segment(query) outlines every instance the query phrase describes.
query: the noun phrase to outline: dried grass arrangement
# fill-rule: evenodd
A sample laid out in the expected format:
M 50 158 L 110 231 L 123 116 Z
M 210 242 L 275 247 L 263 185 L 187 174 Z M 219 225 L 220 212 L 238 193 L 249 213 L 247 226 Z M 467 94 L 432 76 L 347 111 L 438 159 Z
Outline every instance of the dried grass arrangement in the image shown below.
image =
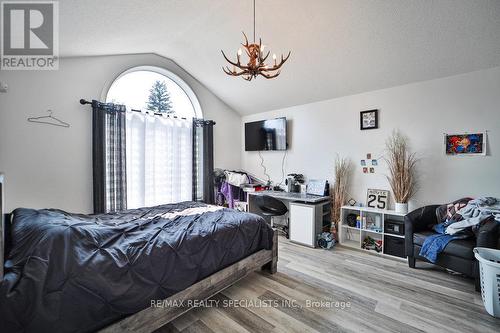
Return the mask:
M 334 167 L 334 171 L 335 181 L 332 192 L 332 210 L 331 215 L 332 219 L 331 232 L 332 234 L 336 235 L 338 223 L 341 217 L 341 207 L 347 203 L 348 197 L 348 191 L 349 181 L 351 170 L 351 163 L 349 159 L 345 158 L 341 158 L 337 156 Z
M 409 152 L 408 138 L 396 130 L 395 130 L 386 142 L 387 155 L 386 155 L 385 159 L 388 165 L 389 171 L 387 178 L 392 189 L 394 197 L 396 203 L 407 203 L 414 195 L 417 189 L 416 166 L 418 159 L 415 153 Z

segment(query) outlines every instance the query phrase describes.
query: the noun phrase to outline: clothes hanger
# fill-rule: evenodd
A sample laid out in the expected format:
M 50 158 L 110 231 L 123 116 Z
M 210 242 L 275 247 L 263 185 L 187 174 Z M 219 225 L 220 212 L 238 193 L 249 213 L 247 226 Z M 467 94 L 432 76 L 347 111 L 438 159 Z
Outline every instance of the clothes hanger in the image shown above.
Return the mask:
M 46 124 L 56 126 L 62 127 L 66 127 L 67 129 L 71 125 L 67 123 L 53 116 L 52 117 L 53 111 L 49 109 L 49 110 L 46 111 L 50 114 L 48 116 L 32 117 L 26 119 L 30 122 Z

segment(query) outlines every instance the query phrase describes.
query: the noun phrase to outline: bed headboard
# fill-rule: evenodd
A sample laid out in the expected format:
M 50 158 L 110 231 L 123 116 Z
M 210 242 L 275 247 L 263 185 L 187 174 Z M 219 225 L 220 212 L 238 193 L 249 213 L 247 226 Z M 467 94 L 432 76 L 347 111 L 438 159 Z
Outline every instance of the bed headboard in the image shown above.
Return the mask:
M 4 178 L 3 174 L 0 174 L 0 281 L 4 280 L 3 279 L 4 271 L 4 265 L 5 245 L 5 228 L 4 205 Z

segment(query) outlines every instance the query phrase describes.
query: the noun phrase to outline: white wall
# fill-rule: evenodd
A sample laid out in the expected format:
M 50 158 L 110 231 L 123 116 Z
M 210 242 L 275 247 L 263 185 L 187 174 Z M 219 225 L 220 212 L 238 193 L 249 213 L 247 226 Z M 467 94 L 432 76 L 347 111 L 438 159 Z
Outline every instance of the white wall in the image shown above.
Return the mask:
M 500 66 L 492 69 L 370 92 L 243 117 L 242 122 L 285 116 L 289 120 L 290 146 L 285 166 L 285 173 L 303 173 L 310 179 L 333 179 L 333 165 L 336 154 L 350 158 L 355 166 L 350 194 L 359 202 L 365 203 L 367 188 L 389 189 L 386 177 L 386 164 L 380 160 L 375 174 L 363 174 L 360 162 L 369 152 L 375 157 L 383 156 L 385 140 L 396 127 L 409 137 L 411 146 L 422 159 L 419 165 L 420 189 L 410 208 L 425 204 L 447 202 L 465 196 L 490 195 L 500 197 Z M 454 157 L 444 156 L 443 133 L 488 130 L 489 150 L 487 157 L 476 157 L 468 156 Z M 279 182 L 281 178 L 281 162 L 284 152 L 263 152 L 265 163 L 272 180 Z M 379 129 L 359 131 L 359 111 L 379 108 Z M 261 177 L 263 173 L 257 153 L 242 151 L 242 168 Z
M 6 174 L 6 205 L 8 211 L 20 207 L 44 208 L 51 207 L 77 212 L 92 212 L 91 125 L 90 105 L 83 106 L 79 105 L 79 99 L 100 99 L 105 93 L 104 89 L 122 72 L 132 67 L 143 65 L 157 66 L 170 70 L 188 83 L 198 97 L 205 118 L 217 121 L 214 134 L 215 148 L 215 167 L 235 169 L 240 168 L 240 129 L 241 117 L 191 76 L 172 61 L 153 54 L 66 58 L 61 59 L 59 71 L 1 71 L 0 80 L 9 84 L 9 92 L 0 94 L 0 171 Z M 46 115 L 46 109 L 52 109 L 57 117 L 71 124 L 71 128 L 62 128 L 35 124 L 27 122 L 28 117 Z

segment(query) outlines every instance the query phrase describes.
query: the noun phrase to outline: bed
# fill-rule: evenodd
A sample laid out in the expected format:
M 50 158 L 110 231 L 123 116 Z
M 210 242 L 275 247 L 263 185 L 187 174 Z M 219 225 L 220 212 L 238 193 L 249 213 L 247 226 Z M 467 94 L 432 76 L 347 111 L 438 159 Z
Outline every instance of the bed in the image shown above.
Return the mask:
M 10 243 L 6 256 L 4 277 L 0 289 L 0 332 L 7 332 L 127 332 L 152 332 L 190 309 L 195 304 L 189 300 L 204 300 L 226 288 L 252 271 L 263 268 L 275 273 L 277 261 L 277 235 L 260 216 L 193 202 L 179 203 L 98 215 L 72 214 L 59 210 L 16 209 L 10 216 Z

